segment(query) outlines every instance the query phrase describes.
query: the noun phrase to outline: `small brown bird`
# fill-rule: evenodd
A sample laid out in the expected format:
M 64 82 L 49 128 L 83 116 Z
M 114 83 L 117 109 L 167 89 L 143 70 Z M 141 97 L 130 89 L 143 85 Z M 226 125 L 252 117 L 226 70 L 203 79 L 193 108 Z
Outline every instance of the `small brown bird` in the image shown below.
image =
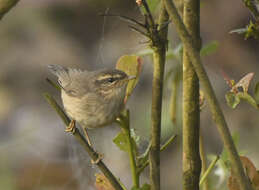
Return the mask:
M 127 85 L 129 80 L 136 77 L 129 76 L 122 71 L 114 69 L 111 70 L 107 69 L 95 71 L 83 71 L 78 69 L 68 68 L 58 65 L 49 65 L 48 67 L 52 73 L 58 77 L 58 82 L 62 90 L 61 96 L 66 113 L 71 117 L 72 121 L 65 131 L 72 131 L 75 126 L 75 120 L 79 123 L 84 130 L 87 139 L 90 145 L 91 145 L 89 138 L 86 131 L 86 128 L 98 128 L 106 126 L 112 123 L 117 118 L 124 107 L 124 101 L 126 90 Z

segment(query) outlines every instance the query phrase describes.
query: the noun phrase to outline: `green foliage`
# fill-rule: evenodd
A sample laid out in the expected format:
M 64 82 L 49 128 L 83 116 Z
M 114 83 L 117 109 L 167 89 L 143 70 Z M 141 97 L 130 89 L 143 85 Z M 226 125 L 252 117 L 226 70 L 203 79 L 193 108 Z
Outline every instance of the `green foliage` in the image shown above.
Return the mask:
M 245 92 L 240 92 L 235 95 L 240 99 L 243 99 L 244 100 L 255 108 L 258 109 L 258 106 L 256 102 L 252 96 Z
M 248 89 L 252 79 L 254 75 L 254 73 L 249 73 L 239 80 L 239 82 L 235 84 L 235 82 L 234 80 L 226 79 L 225 77 L 225 79 L 231 88 L 229 92 L 227 92 L 225 96 L 227 103 L 230 107 L 234 109 L 240 103 L 241 99 L 245 100 L 248 103 L 254 107 L 254 108 L 259 109 L 257 102 L 259 91 L 258 83 L 255 88 L 255 97 L 253 97 L 248 93 Z M 240 92 L 240 87 L 243 90 L 241 91 Z
M 139 80 L 139 78 L 142 68 L 142 64 L 143 64 L 142 60 L 139 56 L 133 55 L 125 55 L 121 57 L 120 57 L 118 61 L 117 60 L 116 69 L 118 69 L 124 71 L 128 76 L 137 77 L 134 79 L 130 80 L 127 87 L 125 101 L 129 97 L 136 86 Z
M 160 1 L 161 0 L 146 0 L 147 3 L 151 13 L 157 12 L 156 11 L 159 6 L 160 2 Z M 143 14 L 146 14 L 146 11 L 144 7 L 142 6 L 141 5 L 140 9 Z
M 134 187 L 130 189 L 132 190 L 150 190 L 151 189 L 150 185 L 145 183 L 141 188 Z
M 251 37 L 256 38 L 254 39 L 259 39 L 259 18 L 258 5 L 258 1 L 250 0 L 243 0 L 243 2 L 245 5 L 249 10 L 253 16 L 254 19 L 249 21 L 249 23 L 245 28 L 237 29 L 230 31 L 230 33 L 235 33 L 244 35 L 244 38 L 247 39 Z
M 124 132 L 123 131 L 117 134 L 117 135 L 113 140 L 113 141 L 117 146 L 119 149 L 125 152 L 130 152 L 130 146 L 128 138 L 128 135 Z M 137 151 L 137 145 L 139 141 L 139 139 L 140 137 L 135 134 L 135 132 L 134 132 L 133 136 L 131 132 L 131 138 L 133 149 L 134 154 L 136 155 Z M 130 131 L 134 131 L 133 129 Z
M 228 106 L 229 106 L 234 109 L 235 107 L 236 109 L 236 107 L 240 102 L 240 97 L 239 99 L 237 95 L 236 97 L 236 94 L 232 92 L 227 92 L 227 94 L 225 96 Z
M 113 141 L 117 146 L 118 148 L 119 146 L 120 150 L 127 152 L 129 152 L 129 143 L 128 145 L 127 135 L 125 133 L 121 132 L 117 134 L 117 135 L 113 140 Z
M 200 54 L 202 57 L 210 55 L 215 52 L 216 52 L 219 46 L 219 45 L 218 41 L 212 41 L 210 42 L 203 47 L 202 48 L 200 52 Z

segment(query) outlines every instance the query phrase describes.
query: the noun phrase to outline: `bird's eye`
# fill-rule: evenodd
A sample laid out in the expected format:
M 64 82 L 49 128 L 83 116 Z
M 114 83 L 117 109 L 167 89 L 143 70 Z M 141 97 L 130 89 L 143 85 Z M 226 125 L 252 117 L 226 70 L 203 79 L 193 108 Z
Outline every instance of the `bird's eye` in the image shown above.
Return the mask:
M 111 77 L 112 78 L 109 78 L 106 80 L 110 83 L 112 83 L 116 80 L 115 79 Z

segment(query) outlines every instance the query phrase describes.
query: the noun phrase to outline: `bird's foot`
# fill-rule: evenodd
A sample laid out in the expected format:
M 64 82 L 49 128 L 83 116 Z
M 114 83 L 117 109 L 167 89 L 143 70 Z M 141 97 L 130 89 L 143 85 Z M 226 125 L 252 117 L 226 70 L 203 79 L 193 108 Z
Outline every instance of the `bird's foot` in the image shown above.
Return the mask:
M 69 132 L 74 133 L 75 131 L 75 123 L 76 121 L 75 120 L 71 120 L 70 124 L 66 127 L 65 132 Z
M 104 157 L 104 155 L 102 154 L 97 153 L 98 156 L 96 160 L 91 160 L 91 163 L 94 164 L 98 164 Z

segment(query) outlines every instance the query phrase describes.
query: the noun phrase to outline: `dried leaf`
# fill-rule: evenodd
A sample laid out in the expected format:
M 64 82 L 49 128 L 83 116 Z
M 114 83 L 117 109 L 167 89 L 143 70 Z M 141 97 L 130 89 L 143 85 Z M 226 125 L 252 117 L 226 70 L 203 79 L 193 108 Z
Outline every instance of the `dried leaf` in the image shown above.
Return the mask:
M 242 28 L 238 29 L 235 29 L 230 31 L 229 33 L 231 34 L 235 33 L 239 34 L 243 34 L 247 32 L 247 28 Z
M 116 65 L 116 69 L 124 71 L 128 76 L 135 76 L 136 78 L 129 81 L 126 92 L 125 101 L 126 102 L 128 98 L 131 94 L 133 90 L 137 84 L 142 68 L 142 64 L 143 64 L 142 60 L 139 56 L 133 55 L 125 55 L 121 57 L 120 58 Z
M 246 172 L 246 174 L 249 178 L 253 185 L 256 189 L 259 189 L 259 175 L 257 171 L 255 166 L 254 165 L 250 160 L 249 158 L 244 156 L 240 156 L 240 158 L 242 162 L 244 168 Z
M 235 87 L 231 87 L 237 89 L 239 87 L 241 87 L 242 88 L 244 92 L 248 92 L 248 89 L 251 81 L 254 75 L 254 73 L 250 73 L 246 74 L 243 78 L 240 79 L 238 83 L 233 86 Z
M 221 71 L 223 77 L 226 82 L 231 89 L 232 89 L 235 83 L 235 81 L 229 78 L 229 76 L 223 71 Z
M 240 156 L 240 158 L 242 162 L 243 167 L 247 176 L 252 184 L 252 185 L 255 190 L 259 190 L 259 174 L 254 165 L 250 160 L 249 158 L 244 156 Z M 231 170 L 231 175 L 228 180 L 228 186 L 229 190 L 238 190 L 240 189 L 238 181 L 236 177 L 234 176 L 232 171 Z
M 111 185 L 109 181 L 103 174 L 99 173 L 95 174 L 96 177 L 95 186 L 97 190 L 115 190 L 113 186 Z

